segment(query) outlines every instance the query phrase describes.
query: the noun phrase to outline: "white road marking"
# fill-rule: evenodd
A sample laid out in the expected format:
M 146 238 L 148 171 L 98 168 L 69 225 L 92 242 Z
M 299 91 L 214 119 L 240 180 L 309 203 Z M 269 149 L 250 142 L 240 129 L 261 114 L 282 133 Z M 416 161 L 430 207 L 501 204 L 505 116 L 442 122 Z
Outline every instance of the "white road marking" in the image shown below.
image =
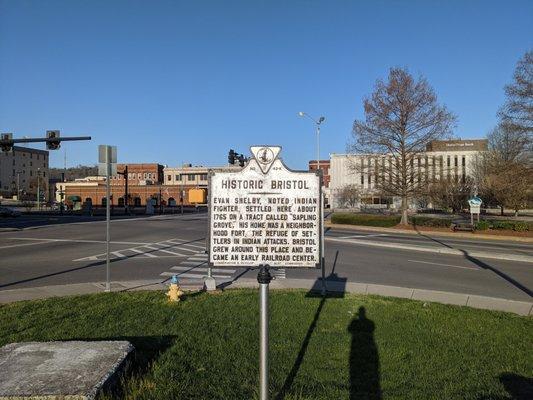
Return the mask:
M 170 268 L 171 270 L 178 271 L 190 271 L 203 272 L 207 272 L 208 268 L 205 267 L 201 268 L 196 268 L 186 267 L 179 265 L 181 266 L 175 266 Z M 221 273 L 233 274 L 236 270 L 232 269 L 228 269 L 212 268 L 212 272 Z
M 201 249 L 205 249 L 205 244 L 204 246 L 192 244 L 185 242 L 185 241 L 180 243 L 178 242 L 177 244 L 175 240 L 168 240 L 167 242 L 171 243 L 178 246 L 183 246 L 197 248 Z
M 0 247 L 0 249 L 3 249 L 17 247 L 26 246 L 39 245 L 44 243 L 41 241 L 40 241 L 36 243 L 28 243 L 18 244 L 3 246 Z
M 112 252 L 110 253 L 114 255 L 118 258 L 127 258 L 127 256 L 126 256 L 121 253 L 117 251 Z
M 156 258 L 158 257 L 150 253 L 146 253 L 140 250 L 134 248 L 130 248 L 132 249 L 128 249 L 138 254 L 146 255 L 147 256 L 152 258 Z
M 479 270 L 479 268 L 467 267 L 454 265 L 438 263 L 431 262 L 419 260 L 406 260 L 410 262 L 411 262 L 427 264 L 434 265 L 451 267 L 463 269 L 474 270 Z
M 337 238 L 343 239 L 347 239 L 362 238 L 375 237 L 379 237 L 390 236 L 387 234 L 371 234 L 367 235 L 359 235 L 341 236 Z
M 84 243 L 108 243 L 104 240 L 94 240 L 72 239 L 64 239 L 42 238 L 23 238 L 18 237 L 14 238 L 8 238 L 6 239 L 19 240 L 33 240 L 37 241 L 56 242 L 63 242 Z M 134 242 L 128 242 L 112 241 L 109 243 L 114 244 L 137 245 L 143 245 L 146 243 Z
M 164 272 L 159 275 L 161 276 L 168 276 L 172 277 L 172 276 L 176 275 L 180 278 L 186 278 L 201 279 L 207 277 L 207 272 L 204 274 L 188 274 L 190 273 L 182 274 L 178 274 L 170 272 Z M 212 277 L 222 279 L 231 279 L 231 276 L 227 275 L 212 275 Z

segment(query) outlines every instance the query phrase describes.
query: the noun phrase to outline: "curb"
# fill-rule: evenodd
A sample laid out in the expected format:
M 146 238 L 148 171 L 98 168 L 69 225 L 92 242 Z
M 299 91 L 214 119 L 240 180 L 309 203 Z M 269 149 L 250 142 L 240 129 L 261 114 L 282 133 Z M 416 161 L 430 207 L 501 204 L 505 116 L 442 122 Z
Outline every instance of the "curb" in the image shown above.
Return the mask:
M 349 293 L 375 295 L 462 306 L 480 309 L 509 312 L 524 316 L 533 316 L 533 303 L 529 302 L 460 293 L 392 286 L 367 283 L 328 281 L 327 286 L 329 291 L 337 293 Z M 87 294 L 104 292 L 105 283 L 100 282 L 60 285 L 6 290 L 0 291 L 0 303 L 10 303 L 25 300 L 32 300 L 63 296 Z M 165 290 L 168 286 L 160 280 L 144 280 L 142 281 L 134 281 L 112 282 L 111 286 L 112 292 L 145 290 Z M 310 290 L 314 288 L 319 280 L 313 279 L 285 279 L 281 280 L 272 280 L 271 289 L 305 289 Z M 257 288 L 257 279 L 242 278 L 230 284 L 227 288 Z M 202 283 L 190 285 L 181 285 L 184 290 L 202 290 Z
M 417 251 L 443 254 L 456 255 L 466 257 L 480 258 L 513 261 L 531 263 L 533 263 L 533 256 L 517 255 L 512 254 L 496 253 L 469 252 L 455 249 L 445 248 L 435 248 L 413 245 L 408 245 L 396 243 L 375 242 L 357 239 L 356 241 L 348 239 L 344 239 L 331 237 L 325 237 L 325 241 L 329 241 L 378 247 L 399 249 Z
M 369 295 L 375 295 L 438 303 L 452 305 L 463 306 L 480 309 L 509 312 L 524 316 L 533 316 L 533 303 L 529 302 L 512 300 L 483 296 L 432 290 L 401 287 L 366 283 L 328 281 L 327 284 L 328 291 L 337 293 L 344 292 Z M 288 289 L 293 288 L 306 289 L 310 290 L 315 286 L 318 280 L 302 279 L 285 279 L 271 282 L 272 289 Z M 238 288 L 248 288 L 257 286 L 256 280 L 252 279 L 243 279 L 232 284 L 231 287 Z
M 326 227 L 344 230 L 359 230 L 375 232 L 390 233 L 398 233 L 415 235 L 424 234 L 429 234 L 437 236 L 442 236 L 456 238 L 492 240 L 527 243 L 533 243 L 533 238 L 508 236 L 501 235 L 501 236 L 494 235 L 474 234 L 470 234 L 459 232 L 448 232 L 425 230 L 419 232 L 410 230 L 390 228 L 365 226 L 361 225 L 335 224 L 326 221 L 324 225 Z

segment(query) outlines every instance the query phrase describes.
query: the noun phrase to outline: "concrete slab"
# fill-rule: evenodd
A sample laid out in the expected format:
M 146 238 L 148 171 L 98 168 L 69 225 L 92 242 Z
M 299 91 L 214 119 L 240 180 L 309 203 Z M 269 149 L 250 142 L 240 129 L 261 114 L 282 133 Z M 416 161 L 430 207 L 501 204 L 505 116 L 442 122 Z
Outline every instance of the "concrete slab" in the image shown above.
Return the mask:
M 505 311 L 514 313 L 526 316 L 531 315 L 533 308 L 532 303 L 508 300 L 504 299 L 493 298 L 481 296 L 470 295 L 468 298 L 467 306 L 477 308 L 492 310 Z
M 367 287 L 367 294 L 373 294 L 385 296 L 404 298 L 410 299 L 413 294 L 413 289 L 401 287 L 389 286 L 384 285 L 368 284 Z
M 93 399 L 103 390 L 112 390 L 112 386 L 118 382 L 119 373 L 127 367 L 127 357 L 133 351 L 133 347 L 128 341 L 67 341 L 61 342 L 38 342 L 12 343 L 0 348 L 0 400 L 15 399 L 51 399 L 88 400 Z
M 430 290 L 419 289 L 415 289 L 413 293 L 412 299 L 417 300 L 436 302 L 444 304 L 448 304 L 465 306 L 467 303 L 468 295 L 455 293 L 438 291 Z

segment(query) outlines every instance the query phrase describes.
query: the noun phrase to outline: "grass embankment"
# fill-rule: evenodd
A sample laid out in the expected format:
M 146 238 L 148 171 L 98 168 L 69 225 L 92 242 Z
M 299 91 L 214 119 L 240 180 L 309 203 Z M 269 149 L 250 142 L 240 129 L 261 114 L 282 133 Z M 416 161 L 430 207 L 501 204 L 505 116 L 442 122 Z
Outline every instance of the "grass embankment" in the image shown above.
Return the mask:
M 533 375 L 533 356 L 531 350 L 533 319 L 509 314 L 380 297 L 349 295 L 344 298 L 309 298 L 303 291 L 276 291 L 271 294 L 271 387 L 273 399 L 507 399 L 527 387 L 527 379 Z M 16 303 L 0 307 L 0 345 L 17 341 L 81 340 L 128 339 L 137 349 L 133 370 L 126 380 L 124 398 L 139 399 L 248 399 L 257 397 L 258 373 L 258 296 L 256 291 L 240 290 L 214 294 L 191 295 L 179 304 L 169 304 L 162 292 L 114 293 Z

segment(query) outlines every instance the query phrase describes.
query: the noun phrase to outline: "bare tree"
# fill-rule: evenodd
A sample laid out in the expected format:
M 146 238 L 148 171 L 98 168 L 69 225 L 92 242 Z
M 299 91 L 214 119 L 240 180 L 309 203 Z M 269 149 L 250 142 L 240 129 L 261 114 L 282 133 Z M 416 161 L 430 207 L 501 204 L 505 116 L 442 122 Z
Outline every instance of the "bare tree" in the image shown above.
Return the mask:
M 475 168 L 475 174 L 480 192 L 486 203 L 500 206 L 502 216 L 506 206 L 515 210 L 515 215 L 519 215 L 517 211 L 526 206 L 527 199 L 532 190 L 533 180 L 533 172 L 528 158 L 531 142 L 524 139 L 523 132 L 512 128 L 508 124 L 502 123 L 488 135 L 489 143 L 489 151 L 483 154 Z
M 354 208 L 357 204 L 360 198 L 360 193 L 357 185 L 351 184 L 352 185 L 347 185 L 342 188 L 339 193 L 339 202 L 343 207 L 348 206 L 348 208 Z
M 513 133 L 516 140 L 528 141 L 531 147 L 531 137 L 533 134 L 533 51 L 528 51 L 517 64 L 512 83 L 505 87 L 506 102 L 499 112 L 499 116 L 502 124 L 506 126 L 506 130 Z
M 434 181 L 429 187 L 428 199 L 436 206 L 445 209 L 450 209 L 454 212 L 457 212 L 468 206 L 467 199 L 473 194 L 474 188 L 473 178 L 465 177 L 465 179 L 454 179 L 446 180 L 442 179 Z
M 374 161 L 352 166 L 359 171 L 374 175 L 375 190 L 388 195 L 402 197 L 402 214 L 401 223 L 407 225 L 408 221 L 407 215 L 409 200 L 425 192 L 428 186 L 427 175 L 420 166 L 420 154 L 430 141 L 446 137 L 451 134 L 456 118 L 446 107 L 438 104 L 436 95 L 425 78 L 419 77 L 416 81 L 406 69 L 391 68 L 387 83 L 379 79 L 371 96 L 364 99 L 365 120 L 356 120 L 353 125 L 353 142 L 348 149 L 355 153 L 373 154 Z

